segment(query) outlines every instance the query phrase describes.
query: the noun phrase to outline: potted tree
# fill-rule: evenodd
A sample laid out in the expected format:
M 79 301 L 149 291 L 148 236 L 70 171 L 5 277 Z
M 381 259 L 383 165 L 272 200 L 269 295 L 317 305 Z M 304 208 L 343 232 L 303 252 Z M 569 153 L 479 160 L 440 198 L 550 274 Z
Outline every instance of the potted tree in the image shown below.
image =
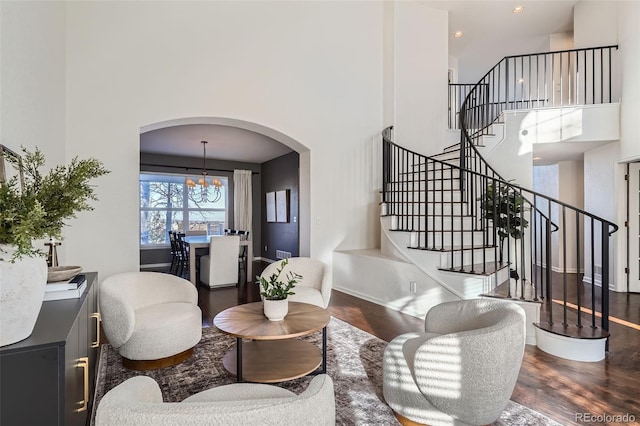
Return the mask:
M 482 196 L 478 198 L 483 214 L 483 218 L 492 222 L 499 238 L 499 261 L 502 265 L 504 258 L 503 252 L 505 240 L 509 237 L 513 238 L 517 240 L 523 237 L 522 230 L 528 226 L 528 221 L 524 218 L 522 214 L 524 210 L 524 201 L 519 193 L 509 188 L 509 184 L 501 183 L 496 184 L 492 183 L 487 186 L 486 192 Z M 511 271 L 511 275 L 518 273 L 515 271 Z
M 76 212 L 93 210 L 88 201 L 97 200 L 93 189 L 88 183 L 91 179 L 109 173 L 97 159 L 80 160 L 75 158 L 67 165 L 58 165 L 44 175 L 39 170 L 45 163 L 44 154 L 37 148 L 32 153 L 23 147 L 21 156 L 0 145 L 0 160 L 2 164 L 0 178 L 0 347 L 26 339 L 32 332 L 42 304 L 47 280 L 47 266 L 43 251 L 33 247 L 32 241 L 47 238 L 61 239 L 62 230 L 66 220 L 75 217 Z M 4 176 L 5 164 L 17 172 L 11 177 Z
M 293 271 L 289 271 L 286 275 L 286 283 L 279 278 L 288 263 L 288 259 L 284 259 L 274 273 L 267 279 L 261 276 L 256 276 L 262 289 L 260 294 L 263 298 L 263 307 L 265 316 L 272 321 L 282 321 L 288 312 L 288 296 L 295 294 L 292 290 L 295 286 L 303 277 Z

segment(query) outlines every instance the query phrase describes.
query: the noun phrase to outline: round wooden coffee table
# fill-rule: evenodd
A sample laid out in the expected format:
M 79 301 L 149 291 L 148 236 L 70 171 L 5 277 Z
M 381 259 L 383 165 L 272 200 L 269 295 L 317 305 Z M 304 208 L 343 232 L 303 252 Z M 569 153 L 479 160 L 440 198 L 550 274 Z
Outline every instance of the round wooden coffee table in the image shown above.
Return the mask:
M 237 377 L 238 382 L 246 381 L 264 383 L 282 382 L 304 376 L 315 371 L 322 373 L 326 373 L 326 327 L 330 319 L 329 313 L 325 309 L 309 304 L 289 301 L 289 311 L 284 320 L 275 322 L 269 320 L 264 316 L 262 301 L 230 307 L 215 316 L 213 323 L 221 331 L 236 338 L 236 347 L 224 355 L 223 362 L 225 369 Z M 315 344 L 294 338 L 310 334 L 322 330 L 322 352 Z M 251 341 L 243 343 L 243 339 L 251 339 Z

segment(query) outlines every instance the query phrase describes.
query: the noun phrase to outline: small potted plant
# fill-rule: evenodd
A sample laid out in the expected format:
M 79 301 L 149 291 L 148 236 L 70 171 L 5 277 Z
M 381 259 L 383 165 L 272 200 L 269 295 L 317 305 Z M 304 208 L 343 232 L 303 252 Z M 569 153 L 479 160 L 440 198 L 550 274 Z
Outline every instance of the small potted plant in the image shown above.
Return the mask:
M 44 154 L 37 148 L 32 153 L 23 147 L 21 156 L 0 145 L 0 160 L 1 164 L 0 185 L 0 347 L 25 339 L 31 334 L 42 304 L 47 280 L 47 265 L 44 252 L 33 247 L 31 241 L 48 238 L 59 240 L 66 220 L 75 217 L 75 212 L 93 210 L 88 201 L 97 200 L 93 187 L 88 184 L 89 180 L 109 173 L 97 159 L 80 160 L 75 158 L 67 165 L 58 165 L 45 174 L 39 170 L 45 163 Z M 5 176 L 5 164 L 17 172 L 11 177 Z
M 286 275 L 286 283 L 280 280 L 280 276 L 288 263 L 288 259 L 284 259 L 274 273 L 267 279 L 261 276 L 256 276 L 262 289 L 260 294 L 263 298 L 263 303 L 264 313 L 267 318 L 272 321 L 282 321 L 288 312 L 288 296 L 295 294 L 292 290 L 295 286 L 303 277 L 292 271 L 288 271 Z

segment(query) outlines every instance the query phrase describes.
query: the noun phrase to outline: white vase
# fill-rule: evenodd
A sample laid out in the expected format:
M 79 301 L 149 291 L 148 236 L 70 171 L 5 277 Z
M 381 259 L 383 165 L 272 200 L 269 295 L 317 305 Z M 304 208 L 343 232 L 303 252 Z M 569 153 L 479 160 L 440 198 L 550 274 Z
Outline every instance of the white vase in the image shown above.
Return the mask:
M 284 319 L 288 312 L 288 299 L 275 300 L 263 299 L 263 305 L 264 315 L 271 321 L 280 321 Z
M 40 311 L 43 302 L 47 277 L 47 265 L 44 257 L 29 257 L 25 256 L 11 263 L 11 258 L 16 249 L 14 246 L 0 245 L 0 268 L 0 346 L 8 345 L 25 339 L 31 335 Z

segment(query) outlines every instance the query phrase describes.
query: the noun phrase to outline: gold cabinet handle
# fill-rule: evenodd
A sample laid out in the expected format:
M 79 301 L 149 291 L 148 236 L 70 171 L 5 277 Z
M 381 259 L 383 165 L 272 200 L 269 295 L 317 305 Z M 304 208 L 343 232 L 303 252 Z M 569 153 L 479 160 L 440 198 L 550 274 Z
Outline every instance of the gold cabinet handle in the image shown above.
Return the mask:
M 101 317 L 100 313 L 93 313 L 92 315 L 91 313 L 91 318 L 95 318 L 96 320 L 96 337 L 97 335 L 96 341 L 91 343 L 91 348 L 98 348 L 100 345 L 100 327 Z
M 78 412 L 82 412 L 87 410 L 89 399 L 89 357 L 83 357 L 78 360 L 76 367 L 83 368 L 84 377 L 83 382 L 84 380 L 84 400 L 79 403 L 83 406 L 73 411 Z

